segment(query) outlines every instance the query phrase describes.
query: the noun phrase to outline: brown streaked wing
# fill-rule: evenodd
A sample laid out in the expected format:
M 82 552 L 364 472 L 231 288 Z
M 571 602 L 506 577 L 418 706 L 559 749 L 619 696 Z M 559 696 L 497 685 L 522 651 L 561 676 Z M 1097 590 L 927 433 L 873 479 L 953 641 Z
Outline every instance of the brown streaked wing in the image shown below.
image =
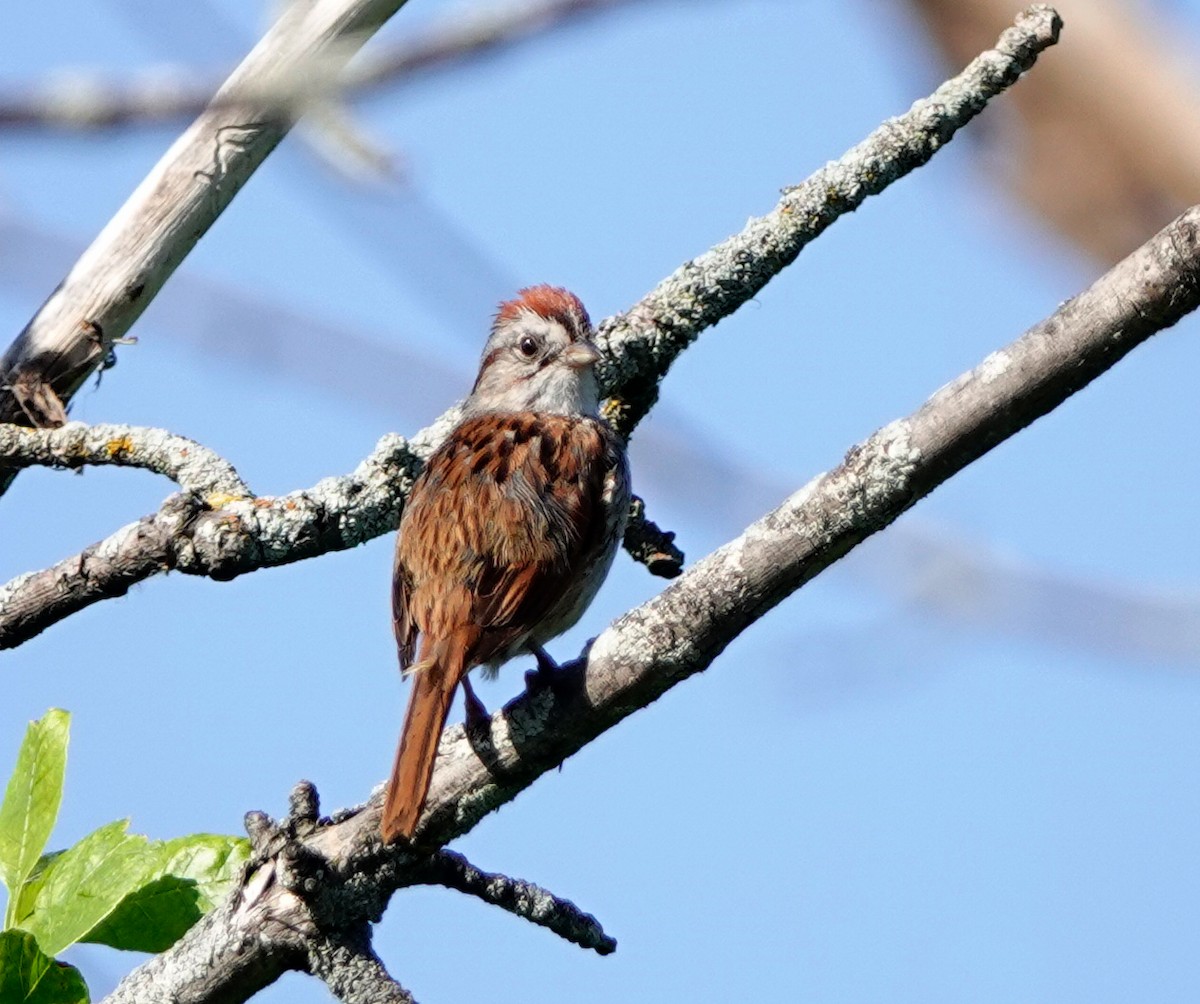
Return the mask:
M 594 422 L 561 416 L 489 414 L 464 422 L 433 456 L 411 498 L 397 557 L 409 574 L 408 588 L 420 594 L 428 587 L 441 595 L 436 629 L 428 620 L 435 614 L 419 596 L 405 597 L 405 613 L 418 627 L 443 632 L 453 628 L 444 615 L 467 618 L 484 629 L 470 663 L 484 663 L 504 651 L 539 622 L 570 587 L 603 542 L 604 522 L 601 500 L 609 453 L 606 435 Z M 419 539 L 434 545 L 416 548 Z

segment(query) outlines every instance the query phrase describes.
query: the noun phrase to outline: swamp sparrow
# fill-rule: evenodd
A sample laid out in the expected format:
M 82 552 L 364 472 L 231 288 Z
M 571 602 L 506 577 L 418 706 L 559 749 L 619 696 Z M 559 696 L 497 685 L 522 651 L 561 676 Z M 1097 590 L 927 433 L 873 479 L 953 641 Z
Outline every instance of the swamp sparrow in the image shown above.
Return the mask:
M 631 495 L 624 443 L 600 418 L 594 365 L 599 358 L 588 316 L 579 298 L 564 289 L 543 285 L 521 290 L 517 298 L 501 304 L 483 353 L 480 370 L 460 420 L 412 487 L 400 524 L 393 581 L 394 627 L 402 669 L 412 677 L 412 689 L 383 811 L 381 832 L 385 843 L 412 836 L 424 806 L 440 737 L 456 687 L 462 682 L 469 726 L 486 715 L 466 677 L 476 665 L 493 675 L 501 664 L 524 651 L 534 655 L 543 674 L 556 668 L 541 646 L 575 624 L 594 597 L 606 575 L 623 534 Z

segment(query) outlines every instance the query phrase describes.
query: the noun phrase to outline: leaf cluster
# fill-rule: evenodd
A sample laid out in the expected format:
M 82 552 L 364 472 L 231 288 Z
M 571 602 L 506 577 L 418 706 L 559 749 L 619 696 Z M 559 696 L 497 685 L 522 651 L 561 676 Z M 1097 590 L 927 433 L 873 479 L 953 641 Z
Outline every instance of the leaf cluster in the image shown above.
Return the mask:
M 204 833 L 157 842 L 128 831 L 129 819 L 104 824 L 65 850 L 45 852 L 62 800 L 71 717 L 67 711 L 52 709 L 38 721 L 30 723 L 0 806 L 0 879 L 8 893 L 0 939 L 0 1004 L 86 1004 L 90 997 L 79 970 L 54 958 L 74 943 L 85 942 L 155 954 L 169 947 L 231 889 L 250 850 L 246 839 Z

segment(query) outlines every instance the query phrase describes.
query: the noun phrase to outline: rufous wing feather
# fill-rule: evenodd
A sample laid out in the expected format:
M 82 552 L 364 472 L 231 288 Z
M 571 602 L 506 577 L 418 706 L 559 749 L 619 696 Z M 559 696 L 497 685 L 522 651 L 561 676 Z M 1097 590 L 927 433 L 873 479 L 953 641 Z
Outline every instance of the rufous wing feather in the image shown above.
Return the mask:
M 465 670 L 466 640 L 455 637 L 437 647 L 438 651 L 418 661 L 412 672 L 412 687 L 392 773 L 386 793 L 381 826 L 383 841 L 389 844 L 400 838 L 411 839 L 425 804 L 436 758 L 438 745 L 456 689 Z

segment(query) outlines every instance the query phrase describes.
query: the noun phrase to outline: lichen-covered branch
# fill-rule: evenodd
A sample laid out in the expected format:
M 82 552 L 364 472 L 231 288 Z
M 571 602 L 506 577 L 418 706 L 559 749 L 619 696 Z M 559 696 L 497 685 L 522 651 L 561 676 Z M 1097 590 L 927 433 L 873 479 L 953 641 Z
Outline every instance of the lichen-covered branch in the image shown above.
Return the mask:
M 1035 4 L 1002 35 L 997 46 L 904 115 L 890 121 L 840 159 L 787 193 L 773 212 L 749 222 L 743 231 L 678 269 L 634 307 L 600 325 L 602 391 L 610 398 L 606 414 L 622 431 L 630 432 L 654 402 L 659 382 L 680 353 L 705 329 L 740 306 L 796 257 L 802 247 L 841 215 L 924 162 L 996 94 L 1012 83 L 1057 36 L 1059 21 L 1052 8 Z M 352 546 L 395 529 L 404 496 L 424 457 L 451 426 L 458 410 L 452 409 L 408 443 L 396 436 L 385 437 L 354 474 L 275 498 L 233 501 L 216 509 L 195 510 L 182 525 L 173 514 L 152 514 L 53 568 L 21 576 L 0 587 L 0 648 L 16 645 L 88 604 L 124 594 L 134 582 L 169 569 L 222 579 Z M 677 557 L 664 535 L 635 520 L 631 549 L 670 572 Z
M 76 423 L 51 431 L 0 424 L 0 464 L 20 467 L 35 464 L 70 467 L 106 463 L 145 467 L 174 478 L 186 491 L 169 496 L 159 509 L 47 569 L 23 574 L 0 586 L 0 649 L 15 647 L 52 624 L 100 600 L 122 596 L 137 582 L 172 569 L 222 580 L 250 570 L 352 547 L 395 529 L 403 501 L 434 443 L 443 438 L 458 411 L 453 409 L 411 441 L 388 434 L 351 475 L 323 480 L 313 487 L 281 497 L 255 497 L 227 461 L 190 440 L 156 430 L 124 426 L 84 426 Z M 657 575 L 669 578 L 677 574 L 684 560 L 671 535 L 644 518 L 644 507 L 639 499 L 626 538 L 631 555 Z
M 37 465 L 73 469 L 88 465 L 112 465 L 142 468 L 171 478 L 184 490 L 205 498 L 214 506 L 239 498 L 251 498 L 253 494 L 228 461 L 195 441 L 158 429 L 110 424 L 89 425 L 70 423 L 56 429 L 36 429 L 10 424 L 0 424 L 0 456 L 5 466 L 18 468 Z
M 733 540 L 694 565 L 658 596 L 614 621 L 581 658 L 563 669 L 553 688 L 538 687 L 516 698 L 492 717 L 486 735 L 454 725 L 442 737 L 429 799 L 412 847 L 383 848 L 379 835 L 381 792 L 356 810 L 340 813 L 327 823 L 312 826 L 316 805 L 312 798 L 292 799 L 306 806 L 283 851 L 260 863 L 236 902 L 223 905 L 166 952 L 128 976 L 111 1001 L 143 1001 L 125 987 L 145 987 L 148 969 L 158 981 L 148 1001 L 169 1000 L 185 983 L 170 979 L 177 961 L 184 977 L 212 979 L 215 972 L 263 975 L 302 965 L 275 943 L 244 935 L 239 909 L 302 929 L 317 917 L 336 917 L 341 928 L 377 918 L 390 895 L 420 873 L 420 857 L 468 831 L 485 816 L 627 716 L 653 702 L 677 683 L 709 667 L 725 647 L 759 617 L 973 460 L 1063 402 L 1136 346 L 1200 305 L 1200 208 L 1186 213 L 1088 289 L 1014 342 L 934 394 L 911 416 L 895 421 L 848 451 L 840 465 L 817 477 Z M 303 876 L 322 876 L 312 887 L 317 907 L 302 903 Z M 208 967 L 197 977 L 189 963 L 202 957 Z M 241 982 L 226 1000 L 244 1000 Z
M 994 97 L 1013 84 L 1057 38 L 1062 24 L 1056 12 L 1044 3 L 1028 7 L 1000 37 L 995 48 L 982 53 L 959 74 L 916 103 L 904 114 L 888 120 L 841 158 L 823 167 L 802 184 L 785 190 L 778 204 L 767 215 L 750 220 L 742 231 L 680 267 L 629 310 L 601 324 L 598 342 L 608 351 L 601 379 L 606 387 L 619 390 L 608 415 L 625 435 L 643 419 L 657 398 L 658 385 L 672 363 L 700 334 L 753 297 L 833 222 L 917 167 L 922 166 Z
M 0 587 L 0 647 L 14 647 L 51 624 L 99 600 L 123 595 L 133 584 L 170 569 L 226 580 L 246 571 L 351 547 L 395 529 L 402 500 L 431 447 L 429 439 L 446 431 L 438 424 L 411 442 L 387 435 L 351 475 L 323 480 L 311 488 L 280 497 L 233 498 L 213 507 L 191 493 L 171 496 L 158 511 L 120 529 L 108 537 L 50 568 L 19 576 Z

